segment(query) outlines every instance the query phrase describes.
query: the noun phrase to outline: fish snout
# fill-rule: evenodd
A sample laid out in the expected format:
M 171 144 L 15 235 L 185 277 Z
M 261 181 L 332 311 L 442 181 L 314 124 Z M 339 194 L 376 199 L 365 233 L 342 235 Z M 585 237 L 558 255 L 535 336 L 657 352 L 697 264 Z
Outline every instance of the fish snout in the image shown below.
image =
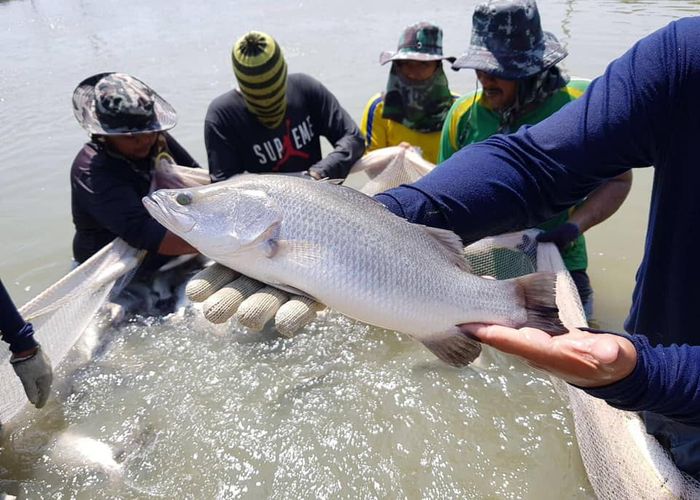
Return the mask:
M 143 198 L 142 201 L 149 213 L 162 225 L 176 234 L 181 235 L 190 231 L 194 228 L 196 221 L 189 212 L 189 208 L 176 202 L 173 195 L 166 191 L 158 190 Z

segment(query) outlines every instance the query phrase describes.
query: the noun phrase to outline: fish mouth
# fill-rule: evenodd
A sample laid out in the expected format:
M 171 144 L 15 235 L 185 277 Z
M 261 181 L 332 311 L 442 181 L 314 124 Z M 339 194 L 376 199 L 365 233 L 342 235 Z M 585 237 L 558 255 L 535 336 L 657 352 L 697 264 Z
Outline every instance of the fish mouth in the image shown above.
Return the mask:
M 195 227 L 195 221 L 193 217 L 176 209 L 169 207 L 161 197 L 160 193 L 156 192 L 142 198 L 142 202 L 147 210 L 153 218 L 166 228 L 175 233 L 184 233 L 189 232 Z

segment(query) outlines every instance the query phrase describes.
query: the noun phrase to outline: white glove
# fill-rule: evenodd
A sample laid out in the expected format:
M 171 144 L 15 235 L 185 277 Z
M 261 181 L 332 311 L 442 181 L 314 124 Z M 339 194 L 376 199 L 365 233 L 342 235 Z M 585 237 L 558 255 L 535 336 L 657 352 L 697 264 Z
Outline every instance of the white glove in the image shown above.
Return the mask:
M 52 370 L 50 361 L 41 348 L 39 347 L 34 353 L 28 356 L 17 358 L 13 355 L 10 360 L 16 374 L 20 379 L 28 399 L 36 408 L 42 408 L 45 404 L 49 396 L 52 379 Z
M 284 337 L 291 337 L 316 317 L 316 312 L 326 307 L 311 299 L 298 295 L 291 295 L 279 289 L 261 283 L 219 264 L 215 263 L 201 271 L 191 278 L 186 287 L 186 295 L 192 302 L 204 302 L 203 309 L 205 318 L 212 323 L 223 323 L 235 314 L 239 323 L 254 331 L 260 331 L 268 321 L 274 317 L 275 329 Z

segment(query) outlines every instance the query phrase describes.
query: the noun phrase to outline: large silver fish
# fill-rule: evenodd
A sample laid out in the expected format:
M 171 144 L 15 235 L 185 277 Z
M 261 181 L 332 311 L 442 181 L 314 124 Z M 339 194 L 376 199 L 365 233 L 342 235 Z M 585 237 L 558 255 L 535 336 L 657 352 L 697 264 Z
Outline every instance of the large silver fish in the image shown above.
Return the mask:
M 472 322 L 494 323 L 512 327 L 533 326 L 556 334 L 564 331 L 554 299 L 555 274 L 535 273 L 518 279 L 498 281 L 481 278 L 469 273 L 462 257 L 463 248 L 460 239 L 453 232 L 412 224 L 393 214 L 372 198 L 344 186 L 279 175 L 239 175 L 227 181 L 203 187 L 157 191 L 142 200 L 155 219 L 210 258 L 258 280 L 289 291 L 309 296 L 348 316 L 366 323 L 412 335 L 445 362 L 455 366 L 468 364 L 479 354 L 478 344 L 461 333 L 456 325 Z

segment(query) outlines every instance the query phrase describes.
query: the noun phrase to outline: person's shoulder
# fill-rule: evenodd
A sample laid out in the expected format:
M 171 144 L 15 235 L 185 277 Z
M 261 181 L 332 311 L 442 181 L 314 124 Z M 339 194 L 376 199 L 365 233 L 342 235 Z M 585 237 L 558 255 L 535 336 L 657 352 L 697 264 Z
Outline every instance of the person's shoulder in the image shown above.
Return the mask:
M 97 165 L 105 162 L 105 154 L 99 146 L 93 142 L 89 142 L 84 144 L 82 148 L 78 152 L 72 163 L 72 172 L 75 173 L 81 171 L 91 170 L 93 168 Z
M 382 112 L 383 108 L 383 94 L 380 92 L 373 95 L 368 101 L 365 107 L 365 114 L 367 114 L 371 117 L 377 114 Z
M 572 77 L 565 87 L 564 86 L 562 90 L 571 97 L 575 99 L 579 98 L 587 89 L 591 83 L 590 79 L 575 77 L 577 78 Z
M 208 106 L 206 119 L 210 120 L 215 118 L 223 113 L 235 111 L 240 107 L 244 107 L 245 104 L 241 95 L 236 89 L 232 89 L 213 99 Z
M 449 114 L 452 120 L 458 120 L 465 115 L 475 106 L 480 102 L 481 91 L 473 91 L 456 99 L 449 110 Z
M 287 80 L 287 85 L 288 91 L 307 93 L 317 93 L 328 92 L 325 86 L 318 80 L 310 75 L 303 73 L 293 73 L 288 75 Z

